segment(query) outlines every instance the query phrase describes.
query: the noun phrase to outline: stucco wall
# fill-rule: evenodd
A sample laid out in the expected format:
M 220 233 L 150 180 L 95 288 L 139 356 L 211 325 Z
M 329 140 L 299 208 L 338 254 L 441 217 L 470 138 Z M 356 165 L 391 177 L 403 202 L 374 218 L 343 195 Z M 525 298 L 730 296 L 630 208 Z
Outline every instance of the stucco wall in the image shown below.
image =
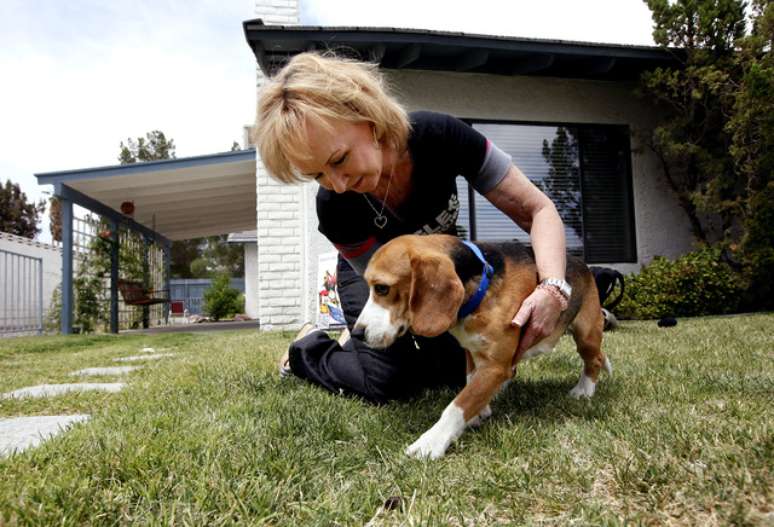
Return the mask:
M 61 249 L 29 239 L 6 233 L 0 231 L 0 249 L 14 253 L 42 259 L 43 273 L 43 317 L 46 318 L 54 291 L 61 281 L 61 270 L 62 262 Z M 12 275 L 10 269 L 1 269 L 0 274 L 0 295 L 11 290 L 10 284 L 4 283 L 5 277 L 18 276 L 22 275 Z M 0 318 L 14 315 L 0 312 Z M 6 266 L 5 262 L 0 261 L 0 266 Z M 7 261 L 9 266 L 12 260 L 8 258 Z M 9 307 L 13 309 L 13 301 Z M 3 302 L 2 297 L 0 297 L 0 304 Z M 33 305 L 37 305 L 36 298 Z M 34 276 L 33 281 L 38 280 Z
M 257 243 L 246 243 L 243 245 L 244 253 L 245 279 L 245 314 L 251 318 L 259 318 L 258 311 L 258 297 L 257 293 L 258 283 Z

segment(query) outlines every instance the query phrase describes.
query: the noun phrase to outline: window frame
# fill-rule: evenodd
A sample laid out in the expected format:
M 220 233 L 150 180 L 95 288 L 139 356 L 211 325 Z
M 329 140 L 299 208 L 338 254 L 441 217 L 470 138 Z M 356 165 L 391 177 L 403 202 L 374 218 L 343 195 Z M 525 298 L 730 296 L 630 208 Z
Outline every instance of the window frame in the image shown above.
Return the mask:
M 541 120 L 536 121 L 501 119 L 473 118 L 458 118 L 473 128 L 476 124 L 512 125 L 517 126 L 547 126 L 571 128 L 601 128 L 622 130 L 623 136 L 623 145 L 626 150 L 623 180 L 623 185 L 628 196 L 624 196 L 624 203 L 626 219 L 631 226 L 631 252 L 624 258 L 613 261 L 597 261 L 589 262 L 586 258 L 585 242 L 586 238 L 585 227 L 585 217 L 583 213 L 584 187 L 583 183 L 584 175 L 583 150 L 584 146 L 582 142 L 578 143 L 579 153 L 579 182 L 581 205 L 581 224 L 583 231 L 583 261 L 590 264 L 617 263 L 638 263 L 637 230 L 634 195 L 633 164 L 631 142 L 631 127 L 627 124 L 602 123 L 594 122 L 545 121 Z M 467 201 L 469 213 L 469 223 L 467 227 L 470 240 L 475 241 L 479 240 L 476 225 L 475 190 L 468 184 L 468 192 Z

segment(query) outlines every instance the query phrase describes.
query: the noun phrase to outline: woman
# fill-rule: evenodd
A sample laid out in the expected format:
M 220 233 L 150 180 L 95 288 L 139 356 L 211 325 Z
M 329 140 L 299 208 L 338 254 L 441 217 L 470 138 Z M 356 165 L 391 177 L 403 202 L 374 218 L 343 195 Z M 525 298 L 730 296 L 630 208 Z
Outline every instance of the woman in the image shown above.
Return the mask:
M 520 305 L 514 305 L 514 331 L 525 327 L 520 346 L 523 350 L 553 331 L 561 311 L 565 272 L 564 226 L 552 202 L 513 165 L 509 157 L 471 127 L 450 116 L 429 112 L 407 113 L 387 92 L 377 66 L 308 52 L 296 56 L 264 86 L 259 97 L 256 138 L 260 155 L 271 176 L 285 183 L 314 180 L 320 185 L 317 197 L 318 228 L 340 251 L 337 269 L 338 290 L 350 330 L 368 297 L 368 288 L 361 278 L 369 259 L 379 246 L 400 234 L 437 232 L 455 234 L 458 208 L 455 179 L 462 174 L 474 188 L 530 234 L 540 280 L 556 279 L 562 287 L 543 284 Z M 427 339 L 406 335 L 387 350 L 374 351 L 354 337 L 342 345 L 319 330 L 295 340 L 281 364 L 281 372 L 294 374 L 335 393 L 355 394 L 375 403 L 411 396 L 423 388 L 441 386 L 460 387 L 465 381 L 465 354 L 450 335 Z

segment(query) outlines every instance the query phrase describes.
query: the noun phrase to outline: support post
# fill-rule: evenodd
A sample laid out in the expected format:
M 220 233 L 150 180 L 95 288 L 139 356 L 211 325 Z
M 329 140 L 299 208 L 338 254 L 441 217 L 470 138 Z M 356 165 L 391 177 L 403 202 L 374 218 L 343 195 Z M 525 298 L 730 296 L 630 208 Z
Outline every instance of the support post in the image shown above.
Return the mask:
M 72 333 L 73 309 L 74 304 L 73 287 L 73 204 L 71 200 L 58 196 L 60 201 L 61 221 L 62 249 L 62 285 L 61 298 L 62 302 L 61 309 L 61 333 L 67 335 Z
M 150 287 L 149 270 L 149 246 L 150 242 L 147 237 L 143 236 L 143 286 L 146 290 Z M 142 308 L 142 319 L 143 329 L 148 329 L 149 327 L 150 309 L 148 305 L 144 305 Z
M 167 299 L 169 301 L 164 304 L 164 314 L 165 324 L 169 326 L 169 320 L 171 301 L 171 242 L 167 240 L 164 243 L 163 248 L 164 270 L 164 288 L 167 292 Z
M 38 320 L 38 333 L 40 336 L 43 332 L 43 312 L 44 308 L 43 303 L 43 257 L 38 260 L 38 274 L 37 278 L 38 282 L 38 308 L 37 312 Z
M 120 238 L 118 230 L 120 225 L 115 221 L 111 219 L 109 223 L 111 232 L 110 259 L 111 264 L 110 275 L 110 332 L 116 334 L 119 332 L 118 308 L 118 291 Z

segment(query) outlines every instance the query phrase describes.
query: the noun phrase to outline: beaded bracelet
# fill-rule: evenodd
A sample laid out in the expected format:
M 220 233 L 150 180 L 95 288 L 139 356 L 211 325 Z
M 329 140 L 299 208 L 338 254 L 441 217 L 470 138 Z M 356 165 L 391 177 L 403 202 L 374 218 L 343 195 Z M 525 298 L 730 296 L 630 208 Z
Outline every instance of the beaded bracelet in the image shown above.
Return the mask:
M 568 307 L 568 301 L 566 297 L 561 293 L 557 287 L 551 285 L 543 284 L 537 285 L 537 289 L 541 289 L 547 292 L 552 296 L 560 302 L 561 311 L 565 311 Z

